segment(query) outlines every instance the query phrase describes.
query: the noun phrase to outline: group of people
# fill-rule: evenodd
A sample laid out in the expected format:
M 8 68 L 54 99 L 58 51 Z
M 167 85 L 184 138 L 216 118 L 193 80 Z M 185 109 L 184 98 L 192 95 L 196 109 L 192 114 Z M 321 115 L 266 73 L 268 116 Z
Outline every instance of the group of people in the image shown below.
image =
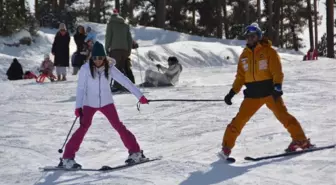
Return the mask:
M 218 155 L 226 160 L 229 157 L 237 139 L 245 125 L 254 114 L 265 104 L 274 114 L 276 118 L 280 121 L 290 134 L 292 141 L 284 151 L 291 152 L 300 149 L 308 149 L 314 146 L 306 136 L 300 124 L 296 118 L 288 112 L 282 98 L 283 93 L 282 86 L 284 76 L 279 56 L 276 51 L 272 48 L 269 40 L 263 36 L 258 24 L 254 23 L 247 27 L 244 34 L 247 42 L 246 47 L 239 58 L 236 77 L 229 93 L 225 96 L 224 101 L 227 105 L 232 105 L 232 99 L 241 89 L 245 84 L 244 99 L 237 114 L 227 126 L 223 136 L 222 147 Z M 116 60 L 107 57 L 106 51 L 112 50 L 97 41 L 93 41 L 88 45 L 92 48 L 91 56 L 88 63 L 85 64 L 80 68 L 77 89 L 75 115 L 80 118 L 80 126 L 72 136 L 66 145 L 64 153 L 59 165 L 60 167 L 69 168 L 82 168 L 75 160 L 76 153 L 79 149 L 84 137 L 92 123 L 92 119 L 95 113 L 99 111 L 107 117 L 112 126 L 118 133 L 129 154 L 126 163 L 137 163 L 147 159 L 146 158 L 135 136 L 123 124 L 119 119 L 110 90 L 110 80 L 114 79 L 121 85 L 135 95 L 141 104 L 148 104 L 149 102 L 141 92 L 115 65 Z M 176 64 L 176 58 L 169 58 L 170 65 Z M 163 69 L 159 64 L 157 67 Z M 178 66 L 173 69 L 177 71 Z
M 40 75 L 38 76 L 33 72 L 29 70 L 24 73 L 23 72 L 23 68 L 17 58 L 14 58 L 11 64 L 6 73 L 8 80 L 13 80 L 32 79 L 36 79 L 36 80 L 43 76 L 50 78 L 51 81 L 54 81 L 55 77 L 53 74 L 54 65 L 52 61 L 50 59 L 49 54 L 44 55 L 44 59 L 38 69 Z
M 131 50 L 140 47 L 133 39 L 130 31 L 130 27 L 119 14 L 118 10 L 114 9 L 106 28 L 105 45 L 104 49 L 108 57 L 113 58 L 116 62 L 115 67 L 135 84 L 135 79 L 131 67 Z M 70 42 L 70 35 L 64 23 L 60 23 L 58 32 L 56 34 L 52 46 L 51 52 L 54 57 L 54 63 L 50 59 L 49 53 L 44 55 L 44 59 L 39 70 L 40 74 L 50 79 L 50 81 L 67 81 L 67 67 L 69 67 L 70 54 L 70 50 L 69 46 Z M 139 86 L 144 87 L 173 86 L 178 82 L 182 70 L 182 66 L 174 55 L 168 58 L 168 68 L 158 64 L 157 67 L 158 71 L 154 71 L 150 69 L 146 70 L 145 75 L 145 81 Z M 71 57 L 71 62 L 73 69 L 73 75 L 76 75 L 83 64 L 87 62 L 91 57 L 91 49 L 89 45 L 97 40 L 96 35 L 90 26 L 86 28 L 80 24 L 77 28 L 73 38 L 76 44 L 76 50 Z M 111 84 L 111 92 L 129 92 L 126 88 L 122 87 L 118 82 L 112 79 Z M 8 79 L 14 79 L 13 74 L 22 79 L 22 75 L 19 70 L 8 77 Z M 56 77 L 53 73 L 54 67 L 56 70 Z M 17 67 L 17 62 L 12 64 Z
M 131 69 L 131 61 L 130 57 L 132 49 L 136 49 L 140 46 L 133 40 L 130 30 L 130 25 L 126 24 L 124 19 L 119 15 L 118 10 L 114 9 L 106 29 L 105 44 L 105 50 L 108 56 L 116 60 L 116 68 L 120 71 L 126 76 L 135 84 L 134 76 Z M 139 85 L 145 87 L 170 86 L 175 85 L 178 81 L 179 76 L 182 71 L 182 67 L 176 57 L 172 56 L 168 58 L 168 69 L 158 64 L 157 66 L 162 72 L 162 73 L 150 70 L 150 69 L 146 71 L 145 75 L 145 82 Z M 117 82 L 113 82 L 112 92 L 123 91 L 128 91 L 124 88 Z
M 126 72 L 129 68 L 131 50 L 135 45 L 128 26 L 115 10 L 107 26 L 105 46 L 97 40 L 93 33 L 84 34 L 84 27 L 79 27 L 75 36 L 77 47 L 77 55 L 84 55 L 83 58 L 75 59 L 78 64 L 78 79 L 76 94 L 76 101 L 75 116 L 79 118 L 80 125 L 65 146 L 65 151 L 58 166 L 66 168 L 81 168 L 80 164 L 75 161 L 75 157 L 88 130 L 91 125 L 94 114 L 99 111 L 105 115 L 113 128 L 117 131 L 128 152 L 126 163 L 136 163 L 147 160 L 135 136 L 120 120 L 113 99 L 113 94 L 116 89 L 131 92 L 142 105 L 150 103 L 134 83 L 134 79 L 128 77 Z M 241 88 L 245 85 L 246 89 L 243 91 L 244 99 L 237 114 L 227 126 L 223 136 L 222 145 L 219 156 L 225 159 L 229 157 L 237 139 L 246 124 L 257 111 L 265 104 L 289 133 L 293 140 L 284 151 L 290 152 L 300 149 L 307 149 L 314 147 L 305 134 L 298 120 L 288 112 L 282 97 L 283 93 L 282 86 L 284 76 L 279 55 L 271 46 L 270 41 L 264 35 L 256 22 L 245 28 L 246 46 L 239 58 L 236 75 L 231 89 L 224 98 L 224 102 L 231 106 L 233 97 L 240 92 Z M 164 73 L 151 70 L 146 70 L 145 82 L 139 86 L 145 87 L 172 86 L 177 82 L 183 68 L 176 57 L 172 56 L 168 58 L 168 68 L 159 65 L 155 66 Z M 56 36 L 52 51 L 55 56 L 57 79 L 66 79 L 64 71 L 68 52 L 62 45 L 67 45 L 69 38 L 65 31 L 65 27 L 61 25 L 61 30 Z M 45 56 L 45 61 L 41 66 L 42 71 L 49 74 L 52 69 L 48 56 Z M 111 91 L 111 84 L 113 80 L 116 84 Z

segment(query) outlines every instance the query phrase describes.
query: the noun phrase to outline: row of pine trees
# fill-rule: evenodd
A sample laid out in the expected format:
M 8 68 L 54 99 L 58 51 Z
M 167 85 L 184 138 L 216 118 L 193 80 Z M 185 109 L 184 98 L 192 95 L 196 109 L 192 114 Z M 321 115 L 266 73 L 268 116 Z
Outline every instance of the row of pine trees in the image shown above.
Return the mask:
M 23 24 L 28 29 L 34 30 L 37 26 L 57 28 L 59 22 L 65 22 L 70 30 L 74 32 L 77 21 L 87 21 L 101 23 L 106 23 L 110 16 L 114 7 L 118 9 L 121 15 L 128 20 L 130 24 L 157 27 L 180 32 L 202 36 L 232 39 L 244 39 L 242 33 L 245 27 L 253 22 L 257 22 L 264 31 L 265 36 L 272 40 L 273 45 L 282 48 L 293 49 L 297 51 L 303 46 L 301 36 L 304 29 L 309 28 L 310 42 L 310 48 L 318 48 L 321 55 L 335 58 L 335 53 L 334 49 L 335 43 L 334 27 L 336 27 L 336 21 L 334 17 L 334 9 L 336 0 L 324 0 L 327 11 L 327 17 L 322 17 L 317 10 L 319 9 L 317 0 L 35 0 L 35 14 L 32 15 L 25 0 L 0 0 L 0 35 L 7 35 L 17 31 Z M 317 29 L 323 19 L 327 19 L 327 35 L 319 35 Z

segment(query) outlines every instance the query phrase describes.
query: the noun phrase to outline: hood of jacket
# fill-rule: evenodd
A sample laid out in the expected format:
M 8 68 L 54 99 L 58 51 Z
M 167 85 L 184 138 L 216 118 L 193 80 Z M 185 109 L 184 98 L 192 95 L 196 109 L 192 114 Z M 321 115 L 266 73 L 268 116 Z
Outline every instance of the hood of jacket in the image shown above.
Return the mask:
M 125 23 L 125 19 L 120 16 L 116 14 L 115 14 L 111 16 L 110 21 L 111 22 L 123 24 Z

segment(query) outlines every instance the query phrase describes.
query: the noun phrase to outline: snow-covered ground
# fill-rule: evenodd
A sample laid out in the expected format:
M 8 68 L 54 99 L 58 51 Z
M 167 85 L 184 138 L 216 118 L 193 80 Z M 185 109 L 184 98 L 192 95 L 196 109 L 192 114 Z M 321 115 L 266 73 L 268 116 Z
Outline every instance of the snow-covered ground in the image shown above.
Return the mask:
M 4 81 L 0 82 L 1 89 L 0 102 L 1 112 L 0 131 L 0 184 L 6 185 L 19 184 L 25 185 L 30 184 L 145 184 L 170 185 L 175 184 L 188 185 L 223 184 L 315 184 L 332 185 L 336 184 L 336 153 L 334 149 L 262 162 L 247 162 L 242 159 L 247 155 L 257 156 L 282 152 L 290 141 L 290 136 L 265 106 L 252 118 L 243 131 L 232 154 L 237 158 L 237 163 L 229 165 L 218 159 L 216 154 L 220 149 L 224 129 L 238 110 L 242 98 L 241 94 L 234 98 L 234 104 L 230 107 L 222 103 L 185 103 L 179 102 L 153 103 L 142 106 L 140 113 L 136 109 L 136 99 L 130 95 L 118 95 L 114 96 L 119 114 L 124 123 L 136 136 L 147 157 L 162 155 L 162 160 L 123 170 L 109 173 L 93 172 L 39 172 L 38 167 L 56 165 L 60 156 L 57 152 L 74 120 L 73 110 L 75 97 L 76 77 L 71 76 L 67 82 L 37 84 L 32 80 L 12 82 Z M 297 117 L 312 142 L 318 145 L 336 143 L 335 92 L 336 65 L 334 60 L 327 59 L 311 62 L 302 62 L 300 56 L 282 55 L 285 75 L 284 88 L 284 99 L 290 112 Z M 235 66 L 226 67 L 186 68 L 181 76 L 181 82 L 177 87 L 164 89 L 142 89 L 149 99 L 166 98 L 180 98 L 221 99 L 229 90 L 234 76 Z M 102 114 L 98 112 L 76 158 L 84 167 L 97 168 L 103 165 L 116 165 L 122 163 L 128 155 L 119 138 Z M 137 83 L 140 83 L 140 74 L 136 72 Z
M 34 70 L 40 63 L 44 54 L 49 53 L 56 30 L 42 29 L 32 46 L 10 47 L 0 45 L 0 110 L 0 185 L 55 184 L 100 184 L 141 185 L 154 184 L 158 185 L 263 184 L 272 185 L 303 184 L 336 185 L 336 150 L 332 149 L 296 156 L 258 162 L 243 161 L 245 156 L 257 156 L 280 153 L 289 145 L 290 138 L 287 132 L 266 107 L 261 108 L 245 127 L 237 142 L 232 154 L 238 161 L 234 164 L 226 164 L 217 158 L 216 153 L 220 150 L 224 129 L 235 115 L 243 98 L 242 93 L 233 98 L 233 106 L 228 106 L 222 102 L 213 103 L 191 102 L 164 102 L 142 105 L 139 113 L 136 108 L 137 100 L 131 94 L 115 95 L 114 97 L 119 115 L 124 124 L 135 134 L 146 156 L 151 157 L 162 155 L 162 160 L 118 171 L 105 173 L 97 172 L 39 172 L 38 167 L 57 165 L 60 155 L 57 151 L 62 145 L 74 119 L 74 106 L 77 76 L 71 76 L 69 71 L 68 81 L 64 82 L 38 84 L 33 80 L 7 81 L 5 73 L 14 57 L 18 58 L 25 70 Z M 180 78 L 180 82 L 175 88 L 141 89 L 149 99 L 177 98 L 214 99 L 222 99 L 230 89 L 235 75 L 237 59 L 245 43 L 241 41 L 212 39 L 165 31 L 154 28 L 137 27 L 132 29 L 133 36 L 139 43 L 140 49 L 132 51 L 132 62 L 137 84 L 141 83 L 146 68 L 154 68 L 157 63 L 165 64 L 168 56 L 175 55 L 181 62 L 184 68 Z M 305 132 L 314 144 L 325 145 L 336 143 L 336 108 L 335 104 L 336 94 L 336 64 L 334 59 L 321 58 L 317 61 L 302 61 L 302 54 L 284 50 L 280 52 L 285 76 L 283 87 L 284 93 L 283 97 L 288 109 L 301 123 Z M 128 155 L 119 137 L 102 114 L 97 113 L 81 147 L 76 160 L 86 168 L 98 168 L 104 165 L 115 165 L 122 164 Z M 105 24 L 84 23 L 92 26 L 98 35 L 98 40 L 104 43 Z M 18 38 L 20 34 L 9 38 L 0 38 L 0 42 L 12 42 Z M 71 54 L 76 49 L 72 38 L 70 46 Z M 152 57 L 153 61 L 149 59 L 148 54 Z M 79 128 L 77 123 L 74 129 Z

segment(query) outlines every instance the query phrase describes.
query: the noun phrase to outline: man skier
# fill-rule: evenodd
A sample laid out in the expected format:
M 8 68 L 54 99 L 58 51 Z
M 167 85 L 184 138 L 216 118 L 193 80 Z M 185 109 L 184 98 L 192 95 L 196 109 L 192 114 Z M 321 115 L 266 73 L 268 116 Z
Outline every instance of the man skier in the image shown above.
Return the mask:
M 218 153 L 222 158 L 227 159 L 229 156 L 237 138 L 245 125 L 254 114 L 265 104 L 273 112 L 275 116 L 283 125 L 291 135 L 292 141 L 285 151 L 287 152 L 294 151 L 299 148 L 303 149 L 307 149 L 313 146 L 307 138 L 300 124 L 295 117 L 288 113 L 282 98 L 282 85 L 284 76 L 282 70 L 280 58 L 276 51 L 271 46 L 270 41 L 265 38 L 262 38 L 262 33 L 257 23 L 253 23 L 245 29 L 245 35 L 247 42 L 247 46 L 243 51 L 239 58 L 236 77 L 230 92 L 224 98 L 226 104 L 230 105 L 232 104 L 231 100 L 241 89 L 244 84 L 246 88 L 244 91 L 244 99 L 236 116 L 235 116 L 227 127 L 224 134 L 222 144 L 222 150 Z

